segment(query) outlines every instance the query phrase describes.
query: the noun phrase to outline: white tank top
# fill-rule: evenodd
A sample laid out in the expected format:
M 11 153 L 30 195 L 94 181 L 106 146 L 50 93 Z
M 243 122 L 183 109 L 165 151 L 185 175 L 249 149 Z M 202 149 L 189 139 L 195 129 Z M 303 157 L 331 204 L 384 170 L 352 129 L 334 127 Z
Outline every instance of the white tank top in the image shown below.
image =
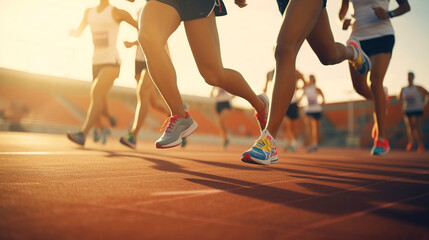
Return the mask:
M 101 12 L 97 12 L 97 7 L 91 8 L 88 15 L 88 22 L 90 26 L 93 40 L 94 47 L 93 64 L 120 64 L 120 60 L 118 51 L 116 46 L 118 33 L 119 25 L 113 18 L 112 14 L 113 6 L 109 5 Z
M 353 16 L 355 19 L 352 28 L 351 38 L 355 38 L 358 40 L 366 40 L 388 35 L 394 35 L 394 31 L 390 19 L 386 19 L 382 20 L 377 17 L 374 12 L 373 7 L 380 7 L 387 11 L 388 11 L 389 4 L 390 0 L 349 0 L 353 3 L 354 12 Z
M 304 94 L 306 95 L 308 102 L 308 104 L 306 112 L 313 113 L 322 111 L 322 107 L 318 102 L 318 95 L 317 90 L 315 85 L 311 85 L 307 87 L 306 86 L 304 90 Z
M 418 111 L 422 111 L 423 109 L 423 100 L 416 86 L 411 86 L 413 87 L 406 87 L 402 88 L 402 96 L 405 101 L 403 103 L 403 108 L 405 112 Z

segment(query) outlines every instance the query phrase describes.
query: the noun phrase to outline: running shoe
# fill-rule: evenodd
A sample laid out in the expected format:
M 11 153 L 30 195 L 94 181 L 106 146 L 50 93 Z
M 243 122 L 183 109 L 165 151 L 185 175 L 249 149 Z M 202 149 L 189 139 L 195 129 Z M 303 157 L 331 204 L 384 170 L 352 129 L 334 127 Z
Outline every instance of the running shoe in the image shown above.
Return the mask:
M 387 154 L 390 150 L 390 146 L 388 141 L 383 139 L 375 139 L 374 141 L 374 145 L 372 149 L 371 150 L 371 155 L 383 155 Z
M 260 126 L 262 132 L 265 129 L 268 117 L 269 105 L 269 101 L 268 96 L 264 93 L 261 94 L 257 96 L 264 102 L 265 106 L 265 107 L 262 112 L 257 112 L 255 108 L 255 116 L 257 119 Z
M 124 145 L 133 149 L 136 149 L 136 139 L 133 134 L 129 131 L 127 135 L 124 137 L 123 135 L 120 139 L 120 143 Z
M 264 165 L 267 165 L 278 162 L 278 150 L 275 145 L 275 141 L 267 130 L 263 130 L 262 134 L 253 146 L 248 150 L 242 154 L 242 161 L 248 163 Z
M 112 127 L 115 127 L 117 123 L 116 118 L 112 116 L 109 116 L 109 122 Z
M 101 131 L 102 139 L 101 143 L 104 144 L 108 143 L 107 142 L 107 135 L 111 135 L 109 134 L 111 133 L 109 129 L 103 128 Z
M 316 152 L 318 150 L 318 146 L 317 145 L 313 145 L 307 148 L 307 152 L 311 153 L 312 152 Z
M 420 155 L 422 153 L 425 151 L 424 146 L 425 145 L 419 145 L 417 151 Z
M 182 139 L 192 134 L 196 129 L 198 125 L 192 118 L 186 110 L 186 118 L 179 117 L 178 115 L 174 115 L 168 118 L 164 123 L 160 131 L 164 131 L 163 135 L 157 140 L 155 144 L 157 148 L 167 148 L 174 147 L 182 143 Z
M 84 146 L 85 142 L 85 138 L 82 132 L 78 132 L 74 133 L 68 132 L 67 135 L 68 139 L 75 143 L 79 145 Z
M 408 143 L 406 146 L 406 151 L 409 152 L 412 150 L 413 146 L 413 144 L 412 143 Z
M 225 139 L 223 144 L 223 148 L 226 149 L 229 144 L 229 139 Z
M 100 139 L 100 135 L 98 131 L 99 130 L 94 129 L 94 137 L 93 138 L 94 142 L 98 142 Z
M 349 61 L 355 69 L 358 72 L 363 75 L 364 74 L 368 73 L 371 69 L 371 63 L 369 58 L 362 50 L 360 44 L 358 40 L 352 38 L 347 41 L 347 45 L 352 47 L 358 53 L 358 57 L 354 60 L 349 60 Z
M 182 139 L 181 146 L 183 149 L 187 144 L 187 138 L 186 137 Z

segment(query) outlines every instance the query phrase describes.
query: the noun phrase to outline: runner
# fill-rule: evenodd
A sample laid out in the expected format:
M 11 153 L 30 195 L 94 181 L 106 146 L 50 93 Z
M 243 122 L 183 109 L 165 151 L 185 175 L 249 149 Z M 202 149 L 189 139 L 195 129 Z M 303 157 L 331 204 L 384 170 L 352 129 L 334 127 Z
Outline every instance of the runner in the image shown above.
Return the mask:
M 183 138 L 189 136 L 197 128 L 197 124 L 183 107 L 183 103 L 177 85 L 175 70 L 164 46 L 171 35 L 183 21 L 190 46 L 200 73 L 207 83 L 213 86 L 221 87 L 233 95 L 239 96 L 245 99 L 255 108 L 261 129 L 265 128 L 268 108 L 268 98 L 264 93 L 258 96 L 254 93 L 241 74 L 236 71 L 224 67 L 221 58 L 219 40 L 216 24 L 215 15 L 219 16 L 226 15 L 226 10 L 222 0 L 150 0 L 144 7 L 140 20 L 139 41 L 146 55 L 150 75 L 170 109 L 172 115 L 166 121 L 163 135 L 156 142 L 156 148 L 169 148 L 181 144 Z M 246 6 L 245 0 L 235 0 L 236 4 L 240 7 Z
M 320 120 L 322 116 L 322 107 L 325 103 L 325 98 L 323 93 L 320 88 L 316 87 L 316 81 L 314 75 L 310 75 L 309 83 L 306 83 L 304 87 L 304 94 L 300 97 L 299 102 L 304 96 L 308 99 L 308 104 L 306 110 L 306 114 L 309 119 L 309 124 L 311 143 L 307 150 L 309 152 L 313 152 L 318 150 L 318 143 L 320 131 Z M 320 105 L 318 98 L 320 95 L 322 99 L 322 103 Z
M 227 114 L 231 109 L 230 99 L 233 97 L 224 90 L 221 88 L 217 87 L 213 87 L 213 88 L 210 94 L 210 97 L 214 97 L 216 102 L 216 111 L 219 125 L 221 132 L 221 136 L 223 140 L 223 145 L 224 149 L 226 149 L 229 143 L 229 141 L 225 123 Z
M 419 154 L 424 152 L 423 134 L 422 131 L 422 123 L 424 106 L 428 105 L 429 98 L 429 94 L 427 90 L 420 86 L 414 85 L 414 77 L 415 77 L 413 72 L 408 72 L 408 86 L 402 88 L 399 97 L 403 102 L 404 116 L 404 120 L 406 124 L 408 136 L 408 143 L 406 147 L 406 151 L 411 151 L 413 147 L 414 142 L 417 141 L 418 146 L 417 150 Z
M 398 8 L 392 11 L 388 10 L 390 0 L 342 0 L 342 4 L 339 15 L 340 20 L 345 20 L 343 24 L 343 29 L 347 30 L 352 21 L 345 18 L 350 2 L 352 3 L 354 10 L 353 16 L 355 20 L 352 27 L 352 32 L 348 43 L 356 47 L 361 47 L 370 59 L 372 66 L 373 66 L 369 75 L 369 82 L 367 81 L 368 75 L 359 73 L 352 64 L 349 64 L 351 78 L 356 92 L 374 103 L 374 129 L 373 133 L 374 143 L 370 154 L 377 155 L 386 155 L 390 150 L 389 140 L 386 138 L 385 121 L 387 103 L 383 85 L 384 78 L 391 58 L 395 40 L 394 31 L 390 19 L 402 15 L 410 10 L 408 0 L 397 0 Z
M 78 38 L 89 24 L 91 30 L 94 47 L 93 64 L 93 80 L 90 95 L 90 104 L 85 121 L 79 132 L 67 132 L 67 137 L 75 143 L 84 146 L 86 137 L 92 126 L 98 121 L 101 115 L 107 114 L 107 93 L 113 84 L 114 80 L 118 77 L 120 69 L 120 63 L 119 54 L 116 47 L 117 37 L 120 23 L 124 21 L 137 29 L 138 25 L 128 12 L 119 9 L 110 5 L 108 0 L 100 0 L 99 5 L 95 7 L 86 9 L 84 16 L 78 28 L 70 30 L 70 35 Z M 111 118 L 111 124 L 115 125 Z
M 339 63 L 347 59 L 353 62 L 355 66 L 361 74 L 365 74 L 370 68 L 370 64 L 369 60 L 359 47 L 352 45 L 344 46 L 343 44 L 335 42 L 330 28 L 329 21 L 326 9 L 326 0 L 277 0 L 280 12 L 284 13 L 283 22 L 279 33 L 275 50 L 276 64 L 275 84 L 273 88 L 273 94 L 269 120 L 266 128 L 252 148 L 242 154 L 242 161 L 252 163 L 267 165 L 278 161 L 275 139 L 285 113 L 289 106 L 295 90 L 296 82 L 296 57 L 304 41 L 307 41 L 320 60 L 325 65 L 330 65 Z

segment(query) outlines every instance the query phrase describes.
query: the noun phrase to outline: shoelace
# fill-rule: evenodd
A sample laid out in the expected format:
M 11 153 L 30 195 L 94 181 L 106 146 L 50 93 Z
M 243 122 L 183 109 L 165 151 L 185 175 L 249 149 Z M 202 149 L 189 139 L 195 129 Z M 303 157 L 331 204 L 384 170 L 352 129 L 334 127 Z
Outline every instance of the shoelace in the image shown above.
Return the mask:
M 272 147 L 273 149 L 273 144 L 266 138 L 261 138 L 256 142 L 255 147 L 256 147 L 262 150 L 264 150 L 270 152 L 271 152 Z
M 172 128 L 174 127 L 176 122 L 179 117 L 178 115 L 173 115 L 175 116 L 172 116 L 166 119 L 161 128 L 160 131 L 171 132 Z

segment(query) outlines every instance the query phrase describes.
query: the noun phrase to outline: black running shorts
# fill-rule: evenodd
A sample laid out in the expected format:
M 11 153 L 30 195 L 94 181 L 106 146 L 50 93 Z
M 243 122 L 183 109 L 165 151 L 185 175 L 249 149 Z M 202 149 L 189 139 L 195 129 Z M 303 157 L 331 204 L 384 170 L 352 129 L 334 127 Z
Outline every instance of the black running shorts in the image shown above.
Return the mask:
M 292 103 L 290 104 L 285 116 L 292 120 L 295 120 L 299 118 L 299 111 L 297 103 Z
M 219 115 L 224 109 L 231 109 L 231 106 L 229 101 L 223 101 L 221 102 L 217 102 L 216 105 L 216 111 Z
M 213 10 L 216 16 L 223 16 L 227 14 L 225 6 L 222 0 L 154 0 L 156 1 L 164 3 L 176 9 L 179 14 L 182 21 L 188 21 L 202 18 L 207 17 Z
M 278 7 L 281 14 L 283 15 L 290 0 L 277 0 Z M 323 0 L 323 8 L 326 8 L 326 4 L 327 0 Z
M 395 39 L 394 35 L 387 35 L 381 37 L 365 40 L 360 41 L 360 43 L 362 50 L 366 53 L 368 57 L 381 53 L 389 53 L 391 54 L 395 43 Z

